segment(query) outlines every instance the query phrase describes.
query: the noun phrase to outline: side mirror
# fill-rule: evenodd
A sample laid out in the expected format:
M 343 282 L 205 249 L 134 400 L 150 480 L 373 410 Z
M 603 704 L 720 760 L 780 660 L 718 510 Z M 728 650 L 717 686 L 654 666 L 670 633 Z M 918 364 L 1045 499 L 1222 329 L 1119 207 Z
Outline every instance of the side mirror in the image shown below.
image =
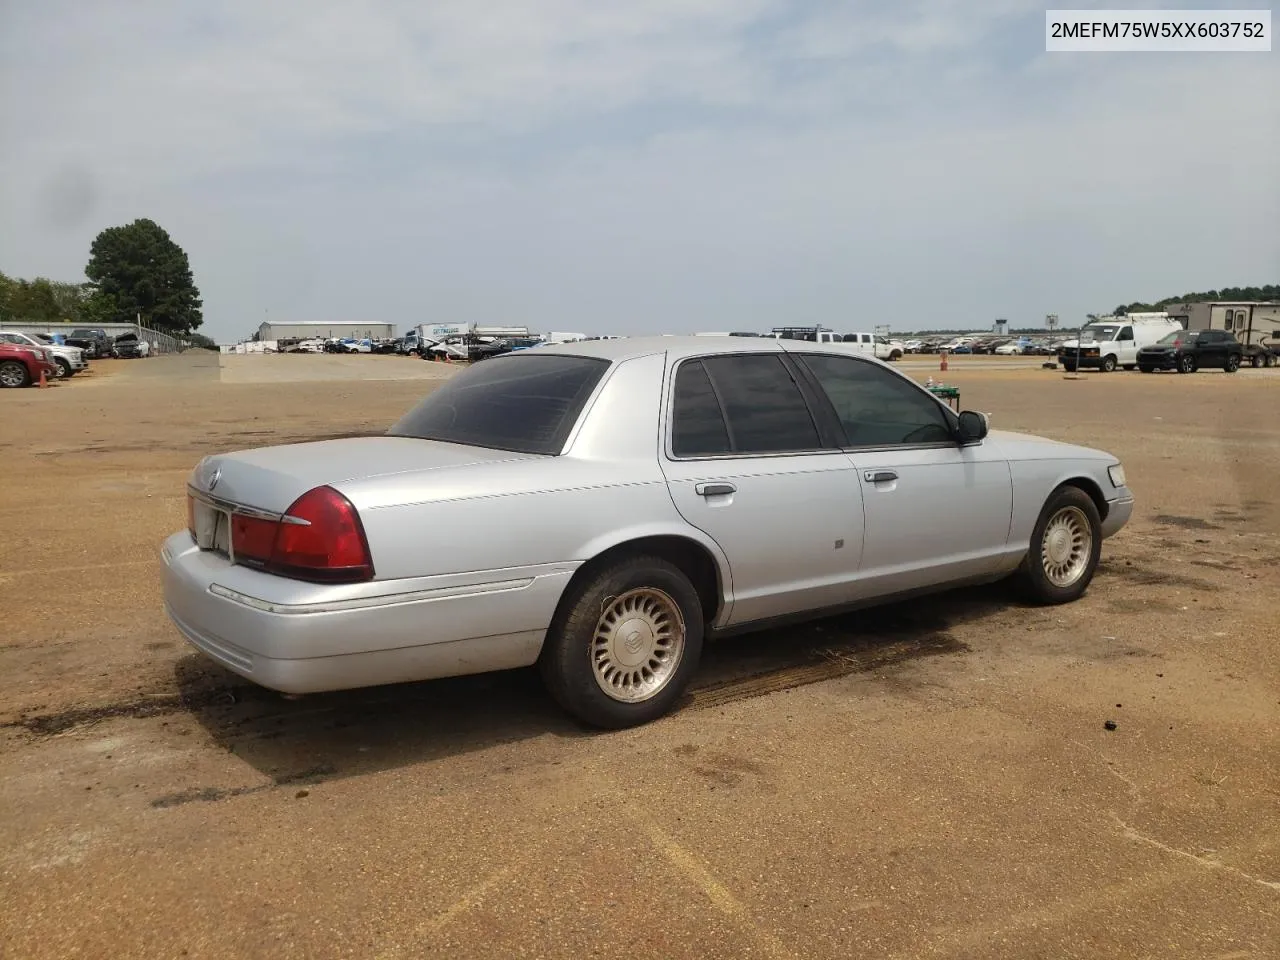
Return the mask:
M 987 415 L 979 412 L 966 410 L 960 413 L 958 419 L 958 430 L 960 441 L 965 444 L 975 443 L 980 441 L 986 437 L 989 431 L 989 421 Z

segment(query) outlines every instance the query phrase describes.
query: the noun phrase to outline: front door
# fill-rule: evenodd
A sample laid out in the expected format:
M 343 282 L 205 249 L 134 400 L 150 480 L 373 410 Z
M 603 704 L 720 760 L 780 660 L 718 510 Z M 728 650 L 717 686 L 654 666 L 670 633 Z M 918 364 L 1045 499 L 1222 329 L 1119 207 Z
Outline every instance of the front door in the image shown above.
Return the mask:
M 838 447 L 823 443 L 813 412 L 782 353 L 758 353 L 685 359 L 673 369 L 669 423 L 662 464 L 674 504 L 684 519 L 715 540 L 729 560 L 732 604 L 726 626 L 840 604 L 851 599 L 862 547 L 862 491 L 854 466 Z
M 944 405 L 901 374 L 854 358 L 807 353 L 796 357 L 829 399 L 844 432 L 848 457 L 856 468 L 864 503 L 864 548 L 858 584 L 858 597 L 878 596 L 994 573 L 1008 563 L 1008 545 L 1013 501 L 1011 471 L 996 444 L 959 445 L 955 438 L 953 416 Z

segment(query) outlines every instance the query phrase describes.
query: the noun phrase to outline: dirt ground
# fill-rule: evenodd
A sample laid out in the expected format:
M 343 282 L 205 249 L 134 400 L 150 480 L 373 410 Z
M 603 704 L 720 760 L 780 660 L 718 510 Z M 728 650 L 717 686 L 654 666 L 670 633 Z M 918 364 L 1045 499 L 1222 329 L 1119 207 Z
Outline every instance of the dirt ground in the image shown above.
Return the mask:
M 1280 588 L 1280 436 L 1278 372 L 1065 376 L 1028 363 L 951 365 L 966 407 L 991 412 L 994 425 L 1103 447 L 1121 456 L 1139 503 L 1133 523 L 1104 547 L 1104 564 L 1085 599 L 1062 608 L 1027 608 L 1003 585 L 713 644 L 688 702 L 668 719 L 626 733 L 590 734 L 564 719 L 527 671 L 292 700 L 246 685 L 185 646 L 160 609 L 157 551 L 164 536 L 184 525 L 183 480 L 206 452 L 383 429 L 429 388 L 423 363 L 395 358 L 222 358 L 208 354 L 97 363 L 88 375 L 47 389 L 0 392 L 0 612 L 0 955 L 15 958 L 132 956 L 838 958 L 1259 958 L 1280 956 Z

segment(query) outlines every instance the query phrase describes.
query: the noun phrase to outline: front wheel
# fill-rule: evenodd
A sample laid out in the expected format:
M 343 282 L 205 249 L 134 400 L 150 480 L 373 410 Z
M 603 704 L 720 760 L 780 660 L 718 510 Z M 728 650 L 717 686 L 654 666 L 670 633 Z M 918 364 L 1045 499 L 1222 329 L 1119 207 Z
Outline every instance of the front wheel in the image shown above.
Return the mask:
M 61 357 L 55 359 L 60 371 L 59 376 L 65 378 L 70 378 L 74 372 L 69 361 Z
M 1077 364 L 1073 362 L 1068 362 L 1064 361 L 1063 366 L 1065 371 L 1071 373 L 1075 373 L 1077 369 Z
M 1034 528 L 1029 549 L 1020 573 L 1024 588 L 1033 602 L 1049 605 L 1071 602 L 1082 596 L 1091 581 L 1099 562 L 1101 550 L 1101 519 L 1093 499 L 1077 487 L 1067 485 L 1059 488 L 1049 497 Z
M 1255 368 L 1263 368 L 1266 362 L 1266 357 L 1261 353 L 1257 353 L 1252 356 L 1251 361 L 1251 365 Z
M 616 729 L 647 723 L 664 715 L 683 693 L 700 660 L 704 629 L 701 600 L 687 577 L 670 562 L 650 555 L 618 560 L 575 587 L 562 603 L 539 657 L 539 668 L 550 694 L 567 711 L 591 726 Z
M 1197 363 L 1195 357 L 1190 355 L 1185 355 L 1180 358 L 1178 368 L 1179 372 L 1188 374 L 1196 372 L 1197 368 Z
M 1115 371 L 1117 366 L 1117 361 L 1115 356 L 1109 355 L 1103 359 L 1101 366 L 1102 371 L 1106 373 L 1111 373 Z
M 20 362 L 11 360 L 0 362 L 0 387 L 9 388 L 27 387 L 32 381 L 31 375 L 26 366 Z
M 1229 373 L 1233 373 L 1237 371 L 1241 364 L 1241 359 L 1240 355 L 1234 354 L 1229 354 L 1224 363 L 1224 372 Z M 1257 366 L 1260 365 L 1256 363 L 1253 365 Z
M 1154 367 L 1146 365 L 1139 365 L 1138 368 L 1140 372 L 1145 373 L 1150 373 L 1154 372 Z

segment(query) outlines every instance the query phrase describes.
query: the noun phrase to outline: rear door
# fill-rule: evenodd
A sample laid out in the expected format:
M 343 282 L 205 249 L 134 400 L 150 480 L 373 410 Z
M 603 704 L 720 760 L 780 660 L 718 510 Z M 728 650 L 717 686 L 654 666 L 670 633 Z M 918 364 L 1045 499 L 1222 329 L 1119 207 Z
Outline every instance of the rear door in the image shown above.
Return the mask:
M 984 442 L 961 447 L 954 438 L 953 415 L 934 397 L 898 373 L 857 358 L 805 352 L 795 357 L 827 397 L 843 430 L 847 454 L 856 468 L 864 499 L 864 542 L 859 584 L 859 596 L 878 596 L 997 572 L 1006 561 L 1013 502 L 1011 471 L 997 444 Z
M 1225 365 L 1228 343 L 1225 335 L 1222 331 L 1206 330 L 1197 335 L 1197 361 L 1199 366 L 1203 368 L 1219 368 Z
M 684 519 L 717 541 L 730 563 L 732 605 L 726 622 L 736 624 L 836 605 L 850 599 L 862 549 L 862 494 L 856 471 L 811 408 L 812 399 L 801 390 L 799 373 L 786 354 L 769 352 L 695 357 L 679 361 L 669 373 L 667 416 L 661 463 L 673 501 Z

